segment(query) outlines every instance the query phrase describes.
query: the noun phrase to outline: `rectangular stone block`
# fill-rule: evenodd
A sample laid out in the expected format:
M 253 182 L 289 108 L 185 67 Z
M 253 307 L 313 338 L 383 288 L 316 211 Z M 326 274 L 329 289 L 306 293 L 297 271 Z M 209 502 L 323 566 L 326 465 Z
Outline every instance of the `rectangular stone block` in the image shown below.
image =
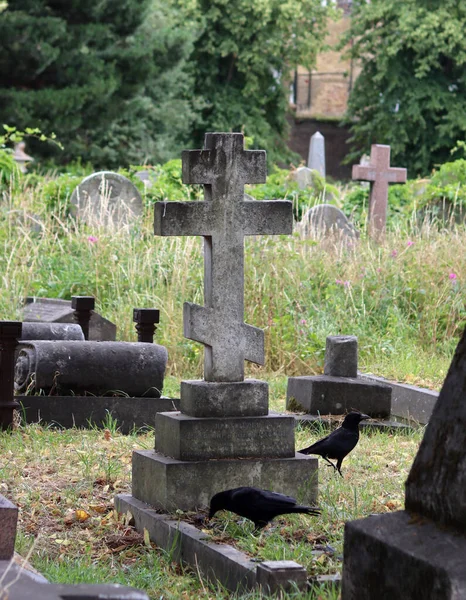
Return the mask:
M 286 591 L 290 592 L 299 589 L 303 589 L 307 584 L 307 573 L 305 568 L 294 561 L 286 560 L 278 561 L 265 561 L 257 565 L 257 583 L 265 594 L 274 594 Z
M 290 377 L 288 381 L 286 406 L 288 410 L 301 410 L 313 414 L 333 414 L 337 415 L 356 410 L 375 418 L 384 418 L 390 416 L 392 390 L 390 386 L 366 379 L 327 376 L 300 377 Z
M 18 508 L 11 502 L 0 494 L 0 560 L 10 560 L 14 554 L 14 550 L 17 526 L 18 512 Z
M 466 536 L 439 526 L 428 520 L 420 518 L 403 511 L 375 516 L 346 523 L 345 529 L 343 575 L 342 582 L 342 600 L 459 600 L 466 597 Z
M 240 417 L 203 419 L 189 416 L 179 412 L 157 413 L 155 420 L 155 449 L 167 456 L 181 460 L 195 461 L 200 460 L 234 458 L 259 458 L 264 457 L 279 458 L 287 458 L 295 456 L 294 439 L 294 417 L 275 414 L 261 417 Z
M 207 382 L 203 380 L 187 381 L 181 381 L 181 398 L 180 409 L 184 414 L 195 417 L 233 417 L 264 416 L 268 414 L 268 382 L 250 379 L 240 382 Z
M 300 503 L 312 505 L 316 503 L 318 486 L 318 464 L 316 458 L 294 453 L 292 458 L 268 459 L 189 461 L 181 461 L 164 456 L 152 450 L 138 450 L 133 452 L 132 467 L 132 493 L 134 497 L 158 509 L 172 511 L 178 508 L 182 510 L 195 510 L 202 507 L 208 507 L 212 496 L 221 491 L 242 486 L 251 486 L 283 493 L 297 498 Z

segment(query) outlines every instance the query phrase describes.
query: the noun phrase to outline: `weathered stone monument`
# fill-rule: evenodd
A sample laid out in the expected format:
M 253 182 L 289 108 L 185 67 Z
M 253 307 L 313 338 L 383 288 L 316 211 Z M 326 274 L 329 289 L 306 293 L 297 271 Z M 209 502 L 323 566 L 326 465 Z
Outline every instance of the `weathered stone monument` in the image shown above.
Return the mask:
M 345 214 L 337 207 L 331 204 L 319 204 L 309 209 L 295 228 L 303 238 L 328 237 L 346 239 L 355 239 L 359 238 L 359 233 L 352 223 L 348 220 Z
M 123 227 L 133 223 L 142 216 L 143 208 L 142 198 L 136 186 L 126 177 L 114 172 L 102 171 L 93 174 L 87 177 L 76 187 L 71 196 L 70 202 L 75 208 L 76 217 L 91 225 L 101 225 Z
M 291 176 L 293 180 L 298 184 L 299 189 L 305 189 L 313 186 L 314 180 L 313 172 L 309 167 L 301 166 L 292 172 Z
M 318 171 L 322 177 L 326 177 L 325 147 L 325 141 L 324 137 L 320 132 L 316 132 L 315 134 L 311 136 L 309 148 L 308 161 L 307 166 L 309 169 Z
M 287 410 L 301 410 L 314 415 L 342 415 L 355 409 L 374 418 L 385 418 L 390 416 L 392 390 L 390 386 L 382 383 L 359 377 L 357 369 L 358 360 L 357 349 L 357 338 L 353 336 L 328 336 L 326 342 L 326 348 L 324 368 L 324 375 L 291 377 L 288 379 L 287 394 Z
M 406 600 L 458 600 L 466 598 L 466 329 L 456 351 L 418 452 L 406 482 L 405 510 L 389 514 L 379 515 L 347 523 L 345 530 L 342 600 L 391 600 L 395 598 Z
M 294 417 L 268 413 L 268 387 L 265 382 L 244 379 L 244 360 L 264 364 L 264 331 L 244 323 L 244 236 L 292 233 L 292 206 L 288 201 L 249 201 L 244 199 L 244 184 L 266 181 L 266 159 L 264 151 L 244 151 L 243 134 L 206 134 L 204 150 L 183 151 L 183 183 L 204 185 L 205 202 L 160 202 L 155 205 L 154 231 L 158 235 L 202 235 L 204 239 L 204 306 L 185 302 L 183 316 L 185 337 L 205 344 L 204 381 L 182 381 L 180 405 L 182 412 L 158 413 L 155 420 L 156 440 L 155 450 L 133 452 L 133 496 L 116 496 L 117 510 L 136 512 L 141 501 L 159 509 L 172 510 L 179 508 L 185 510 L 208 506 L 211 497 L 219 491 L 243 485 L 251 485 L 297 496 L 301 501 L 314 502 L 317 494 L 317 468 L 315 460 L 307 460 L 296 454 L 294 444 Z
M 78 320 L 77 317 L 76 302 L 54 298 L 27 297 L 25 303 L 23 315 L 25 321 L 33 323 L 74 323 Z M 92 309 L 89 309 L 88 332 L 88 339 L 92 341 L 114 341 L 116 338 L 116 325 Z M 79 320 L 81 325 L 84 325 L 83 314 Z M 73 297 L 73 299 L 87 299 L 90 297 Z
M 378 239 L 385 231 L 387 216 L 388 194 L 388 183 L 405 183 L 407 179 L 407 170 L 404 168 L 398 168 L 390 167 L 390 146 L 376 144 L 371 146 L 371 151 L 370 162 L 367 166 L 361 165 L 353 165 L 352 172 L 352 176 L 353 180 L 370 181 L 370 192 L 368 222 L 369 233 L 374 239 Z

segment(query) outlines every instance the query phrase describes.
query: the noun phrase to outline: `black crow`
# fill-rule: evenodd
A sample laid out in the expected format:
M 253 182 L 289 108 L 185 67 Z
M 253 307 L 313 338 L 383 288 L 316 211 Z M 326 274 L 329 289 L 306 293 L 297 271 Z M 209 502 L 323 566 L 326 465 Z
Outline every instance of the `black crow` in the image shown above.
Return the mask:
M 213 517 L 217 511 L 226 510 L 233 512 L 254 522 L 256 529 L 265 527 L 272 519 L 281 514 L 298 513 L 302 513 L 312 515 L 320 515 L 320 509 L 310 507 L 297 505 L 296 499 L 279 493 L 274 492 L 251 487 L 239 487 L 215 494 L 212 498 L 210 504 L 209 519 Z
M 353 450 L 359 439 L 359 421 L 371 418 L 367 415 L 354 411 L 347 414 L 343 422 L 341 427 L 337 429 L 327 436 L 308 447 L 297 452 L 299 452 L 307 455 L 312 454 L 321 455 L 342 477 L 341 468 L 342 460 Z M 337 460 L 336 465 L 329 460 L 329 458 Z

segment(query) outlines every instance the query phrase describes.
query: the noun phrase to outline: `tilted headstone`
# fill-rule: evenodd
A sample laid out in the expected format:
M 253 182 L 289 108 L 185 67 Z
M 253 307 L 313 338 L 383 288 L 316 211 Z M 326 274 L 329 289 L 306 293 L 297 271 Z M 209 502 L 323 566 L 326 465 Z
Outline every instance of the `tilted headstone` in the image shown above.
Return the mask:
M 388 195 L 388 183 L 405 183 L 407 179 L 407 170 L 404 168 L 398 168 L 390 167 L 390 146 L 376 144 L 371 146 L 370 164 L 366 166 L 361 165 L 353 165 L 352 172 L 352 180 L 370 181 L 370 192 L 368 222 L 370 237 L 377 239 L 385 230 L 387 217 Z
M 24 320 L 30 322 L 69 323 L 75 323 L 75 313 L 71 301 L 59 299 L 51 298 L 27 297 L 24 309 Z M 89 339 L 92 341 L 114 341 L 116 338 L 116 325 L 93 310 L 91 315 L 89 333 Z
M 122 392 L 129 396 L 137 397 L 160 398 L 168 355 L 165 347 L 150 343 L 70 341 L 50 341 L 40 340 L 21 343 L 15 370 L 15 387 L 18 394 L 42 390 L 49 395 L 84 395 L 88 393 L 100 396 Z
M 311 136 L 309 149 L 308 160 L 307 165 L 309 169 L 318 171 L 322 177 L 326 177 L 325 147 L 325 141 L 324 137 L 320 132 L 316 132 L 313 136 Z
M 359 233 L 352 223 L 348 220 L 345 214 L 338 208 L 331 204 L 320 204 L 313 207 L 307 211 L 300 222 L 296 225 L 296 230 L 305 238 L 310 237 L 343 236 L 346 238 L 359 238 Z
M 346 523 L 345 530 L 342 600 L 382 600 L 396 598 L 411 600 L 427 598 L 437 600 L 458 600 L 466 597 L 466 329 L 457 348 L 443 386 L 406 482 L 405 510 L 371 517 Z
M 135 185 L 127 178 L 117 173 L 102 171 L 93 174 L 87 177 L 76 187 L 71 196 L 70 202 L 75 208 L 77 217 L 90 225 L 107 225 L 122 226 L 132 225 L 136 219 L 142 216 L 143 210 L 143 203 L 141 195 Z
M 288 378 L 287 393 L 287 410 L 301 410 L 313 415 L 341 415 L 353 410 L 357 410 L 372 417 L 386 417 L 390 416 L 392 389 L 388 385 L 359 377 L 357 371 L 357 338 L 353 336 L 328 336 L 326 342 L 326 348 L 324 370 L 324 375 L 292 377 Z
M 188 510 L 207 505 L 215 493 L 233 486 L 252 485 L 299 496 L 308 501 L 314 501 L 316 492 L 316 463 L 301 460 L 294 451 L 294 418 L 268 413 L 268 385 L 264 382 L 244 379 L 244 360 L 260 364 L 264 362 L 264 332 L 244 322 L 244 236 L 292 233 L 292 207 L 289 201 L 252 201 L 244 199 L 244 184 L 266 182 L 266 152 L 243 150 L 243 134 L 206 134 L 204 149 L 183 152 L 183 182 L 187 184 L 204 184 L 205 200 L 200 202 L 158 202 L 155 206 L 154 232 L 158 235 L 202 235 L 204 239 L 204 306 L 186 302 L 183 316 L 185 337 L 204 344 L 204 381 L 182 381 L 180 406 L 181 412 L 157 413 L 155 423 L 156 451 L 134 451 L 133 456 L 133 497 L 150 505 L 170 510 L 178 508 Z

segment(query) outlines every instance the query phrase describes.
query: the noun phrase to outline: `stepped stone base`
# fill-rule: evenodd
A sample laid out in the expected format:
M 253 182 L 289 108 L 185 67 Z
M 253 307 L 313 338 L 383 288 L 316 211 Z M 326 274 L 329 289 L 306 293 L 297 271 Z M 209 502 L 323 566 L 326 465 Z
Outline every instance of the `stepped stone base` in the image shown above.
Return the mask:
M 232 459 L 197 461 L 181 461 L 163 455 L 152 450 L 138 450 L 133 452 L 132 465 L 132 493 L 133 497 L 155 508 L 169 511 L 180 510 L 195 510 L 202 507 L 208 507 L 212 496 L 221 491 L 241 486 L 251 486 L 267 489 L 296 497 L 300 503 L 316 504 L 318 485 L 318 463 L 316 458 L 298 454 L 291 458 Z
M 405 510 L 389 514 L 377 515 L 345 524 L 344 559 L 342 586 L 342 600 L 393 600 L 397 599 L 410 600 L 459 600 L 466 597 L 466 535 L 437 525 L 431 521 L 409 514 Z

